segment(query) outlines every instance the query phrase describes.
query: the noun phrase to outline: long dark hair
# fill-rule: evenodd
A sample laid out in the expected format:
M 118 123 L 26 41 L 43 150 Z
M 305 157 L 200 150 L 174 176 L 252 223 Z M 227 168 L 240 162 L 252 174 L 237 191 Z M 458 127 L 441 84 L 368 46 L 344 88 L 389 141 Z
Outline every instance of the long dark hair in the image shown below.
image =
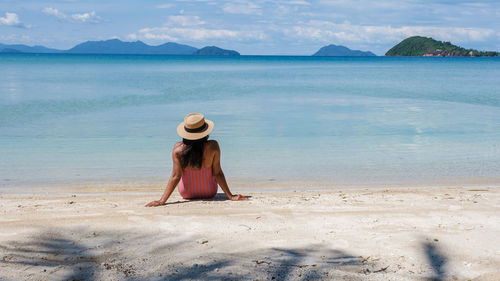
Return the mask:
M 185 144 L 185 148 L 181 155 L 181 164 L 183 169 L 189 166 L 198 169 L 202 168 L 204 147 L 208 139 L 208 136 L 204 137 L 204 138 L 196 140 L 191 140 L 183 139 L 183 143 Z

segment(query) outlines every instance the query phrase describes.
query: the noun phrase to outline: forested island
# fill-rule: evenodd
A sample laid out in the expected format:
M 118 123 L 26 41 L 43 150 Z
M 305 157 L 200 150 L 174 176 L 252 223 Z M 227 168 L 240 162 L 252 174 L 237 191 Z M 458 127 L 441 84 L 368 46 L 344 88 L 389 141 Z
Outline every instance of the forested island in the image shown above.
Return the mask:
M 499 56 L 499 53 L 494 51 L 480 51 L 473 49 L 467 49 L 454 45 L 449 42 L 438 41 L 432 38 L 416 36 L 405 39 L 395 46 L 390 49 L 384 56 L 423 56 L 446 57 L 490 57 Z

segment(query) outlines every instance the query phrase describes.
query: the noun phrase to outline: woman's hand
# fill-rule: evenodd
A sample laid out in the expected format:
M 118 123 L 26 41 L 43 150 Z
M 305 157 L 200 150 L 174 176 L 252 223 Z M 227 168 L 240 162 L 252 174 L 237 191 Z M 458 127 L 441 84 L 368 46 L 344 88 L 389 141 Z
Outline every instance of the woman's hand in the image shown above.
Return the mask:
M 234 201 L 238 201 L 247 200 L 249 199 L 245 196 L 238 194 L 234 195 L 232 195 L 230 199 L 230 200 Z
M 165 205 L 165 203 L 164 203 L 159 200 L 154 200 L 156 201 L 153 201 L 149 203 L 146 205 L 144 206 L 147 207 L 155 207 Z

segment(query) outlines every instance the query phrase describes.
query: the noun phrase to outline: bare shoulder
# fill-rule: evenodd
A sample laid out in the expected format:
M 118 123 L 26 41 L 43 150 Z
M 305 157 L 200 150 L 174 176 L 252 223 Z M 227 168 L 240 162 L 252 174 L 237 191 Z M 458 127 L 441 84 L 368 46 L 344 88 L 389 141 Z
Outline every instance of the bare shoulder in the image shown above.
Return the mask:
M 220 150 L 218 142 L 215 140 L 208 140 L 207 142 L 207 146 L 210 151 L 218 151 Z

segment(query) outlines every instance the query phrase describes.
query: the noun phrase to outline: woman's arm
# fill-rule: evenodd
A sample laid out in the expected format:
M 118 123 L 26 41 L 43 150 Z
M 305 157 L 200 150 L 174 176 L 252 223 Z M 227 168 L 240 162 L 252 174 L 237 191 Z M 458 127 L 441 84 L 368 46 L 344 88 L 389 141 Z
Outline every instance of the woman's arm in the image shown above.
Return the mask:
M 214 158 L 212 166 L 212 170 L 213 174 L 216 179 L 218 184 L 222 189 L 226 195 L 230 200 L 247 200 L 249 199 L 245 196 L 241 195 L 233 195 L 229 189 L 229 188 L 220 164 L 220 149 L 218 143 L 215 141 L 213 141 L 214 149 Z
M 160 200 L 156 200 L 149 203 L 144 206 L 149 207 L 154 207 L 164 205 L 167 200 L 181 179 L 183 170 L 179 158 L 179 156 L 182 151 L 181 144 L 177 143 L 174 147 L 172 154 L 173 164 L 172 172 L 166 188 L 163 195 Z

